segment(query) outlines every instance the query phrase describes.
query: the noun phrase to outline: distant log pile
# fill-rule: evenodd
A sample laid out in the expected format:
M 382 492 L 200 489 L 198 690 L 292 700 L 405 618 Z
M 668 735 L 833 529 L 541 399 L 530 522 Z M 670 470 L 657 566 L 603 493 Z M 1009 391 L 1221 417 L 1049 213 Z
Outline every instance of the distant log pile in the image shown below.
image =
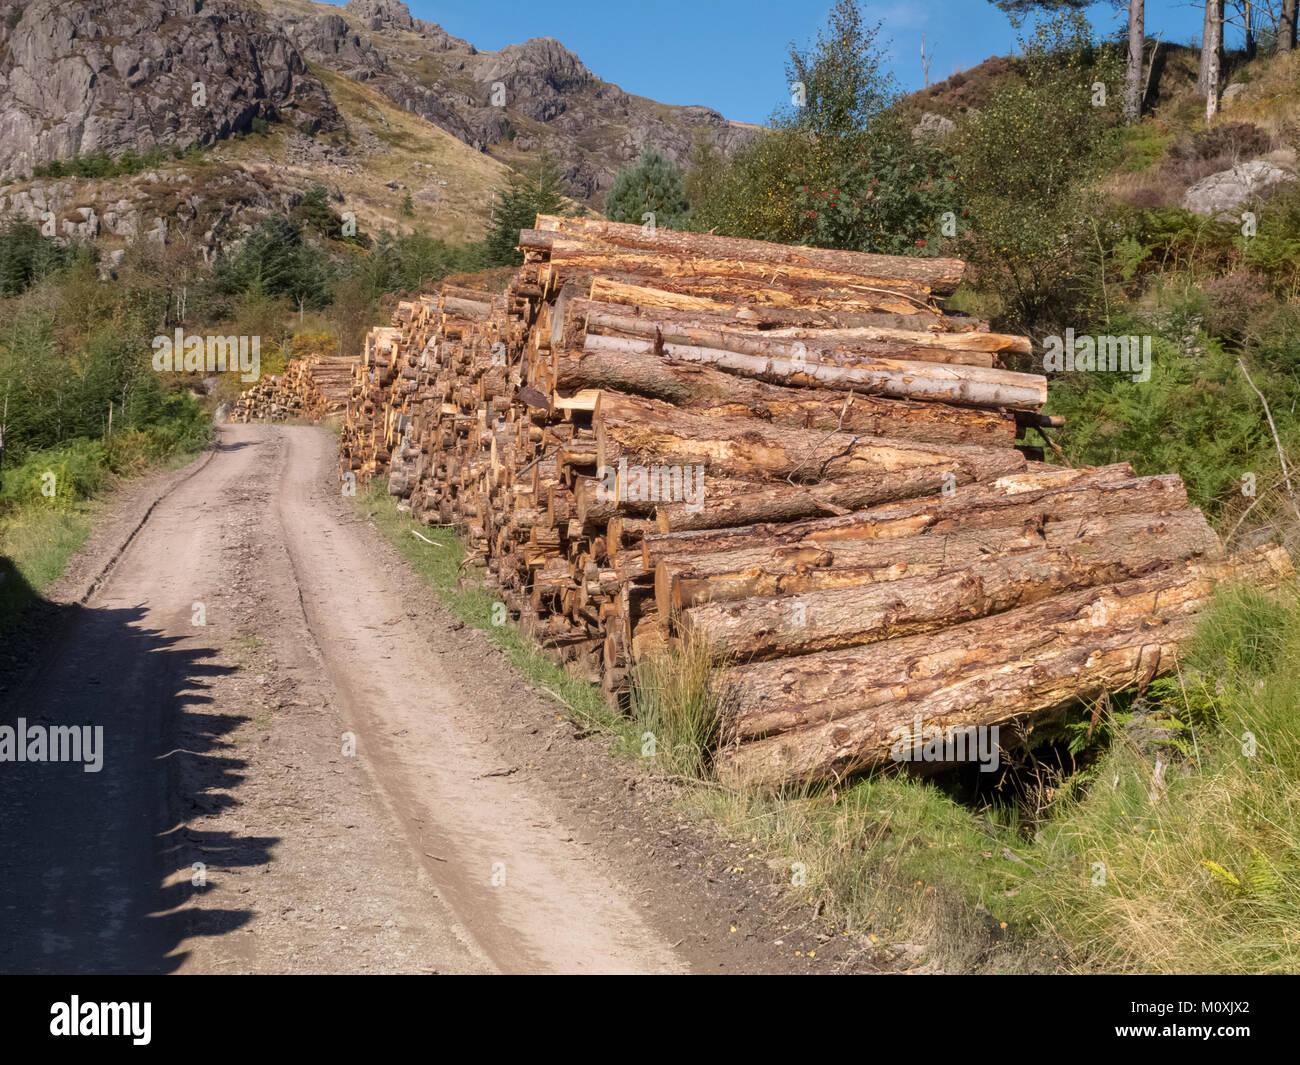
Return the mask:
M 341 413 L 346 409 L 353 375 L 354 359 L 343 357 L 327 357 L 314 354 L 306 357 L 291 359 L 283 375 L 264 377 L 237 398 L 231 416 L 231 421 L 242 422 L 296 418 L 319 421 L 332 414 Z
M 544 215 L 519 239 L 526 259 L 502 296 L 453 287 L 399 306 L 392 327 L 372 329 L 354 372 L 341 443 L 341 472 L 389 477 L 389 491 L 422 522 L 452 526 L 523 628 L 562 661 L 618 699 L 627 693 L 638 661 L 693 639 L 713 648 L 724 664 L 714 675 L 728 739 L 716 762 L 723 779 L 763 783 L 832 778 L 889 761 L 895 727 L 991 725 L 1050 710 L 1072 700 L 1143 683 L 1173 667 L 1175 650 L 1219 581 L 1241 578 L 1271 588 L 1291 573 L 1286 552 L 1272 547 L 1229 558 L 1175 476 L 1139 477 L 1125 464 L 1079 470 L 1042 464 L 1040 448 L 1016 441 L 1023 430 L 1047 431 L 1045 377 L 1007 371 L 1000 356 L 1030 353 L 1029 342 L 937 306 L 961 281 L 962 262 L 830 251 Z

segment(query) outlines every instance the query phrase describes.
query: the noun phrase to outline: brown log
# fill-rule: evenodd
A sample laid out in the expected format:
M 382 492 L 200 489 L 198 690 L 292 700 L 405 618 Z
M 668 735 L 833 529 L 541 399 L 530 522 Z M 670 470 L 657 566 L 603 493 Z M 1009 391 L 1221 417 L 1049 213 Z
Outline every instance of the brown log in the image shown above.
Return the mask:
M 848 432 L 927 441 L 1012 446 L 1017 430 L 1010 414 L 938 403 L 889 399 L 828 389 L 787 388 L 741 377 L 706 366 L 686 365 L 665 359 L 615 352 L 573 352 L 558 354 L 555 388 L 566 393 L 595 388 L 638 394 L 716 417 L 752 417 L 779 425 L 825 430 L 840 428 Z
M 695 638 L 729 660 L 759 660 L 840 648 L 926 632 L 1032 603 L 1068 591 L 1132 578 L 1174 561 L 1222 555 L 1221 543 L 1198 510 L 1189 510 L 1120 523 L 1120 529 L 1080 523 L 1080 534 L 1057 546 L 994 555 L 944 569 L 935 574 L 809 592 L 805 594 L 710 603 L 685 610 L 680 618 L 683 636 Z
M 1122 513 L 1153 513 L 1184 508 L 1187 504 L 1185 487 L 1177 476 L 1133 478 L 1127 463 L 1097 468 L 1036 470 L 986 483 L 959 487 L 950 494 L 840 516 L 783 524 L 763 524 L 726 529 L 657 534 L 646 539 L 644 562 L 651 569 L 664 557 L 681 557 L 769 544 L 832 543 L 837 541 L 906 536 L 963 529 L 1015 527 L 1033 522 Z
M 923 312 L 911 307 L 907 313 L 874 311 L 857 308 L 836 309 L 796 303 L 787 306 L 768 303 L 722 301 L 679 290 L 680 286 L 657 283 L 651 286 L 630 275 L 614 276 L 603 273 L 590 279 L 588 292 L 593 300 L 628 305 L 638 312 L 665 310 L 714 314 L 758 328 L 777 327 L 880 327 L 939 332 L 986 332 L 987 326 L 978 319 L 960 313 L 932 308 Z
M 909 279 L 940 294 L 949 294 L 959 285 L 964 274 L 964 262 L 954 259 L 914 258 L 776 244 L 761 241 L 676 231 L 659 227 L 647 233 L 643 227 L 589 218 L 578 219 L 538 215 L 535 229 L 602 241 L 622 247 L 643 249 L 649 252 L 693 258 L 709 257 L 783 266 L 792 270 L 807 268 L 838 272 L 861 277 L 883 276 Z
M 999 555 L 1062 547 L 1084 536 L 1120 541 L 1139 534 L 1156 518 L 1152 515 L 1118 515 L 1049 522 L 1032 522 L 1020 528 L 977 529 L 906 537 L 773 546 L 765 544 L 753 548 L 659 560 L 655 568 L 656 603 L 665 618 L 680 610 L 712 602 L 729 602 L 762 596 L 787 596 L 941 574 L 948 570 Z M 1204 525 L 1198 511 L 1173 511 L 1163 519 L 1174 524 L 1191 523 L 1195 535 L 1203 535 Z
M 647 356 L 659 354 L 684 363 L 708 365 L 729 372 L 776 384 L 843 389 L 873 395 L 942 402 L 965 406 L 1036 410 L 1046 402 L 1046 377 L 982 367 L 880 359 L 861 359 L 856 365 L 845 366 L 754 355 L 721 349 L 620 338 L 587 335 L 583 348 L 590 351 L 614 351 Z
M 987 479 L 1024 469 L 1024 457 L 1009 449 L 956 445 L 944 445 L 770 426 L 754 420 L 709 418 L 678 411 L 665 405 L 604 393 L 595 417 L 598 467 L 613 467 L 612 455 L 619 453 L 642 458 L 645 465 L 704 465 L 708 473 L 750 478 L 777 477 L 808 483 L 887 473 L 914 475 L 926 466 L 940 478 L 950 473 L 957 484 Z
M 939 728 L 997 725 L 1140 684 L 1175 669 L 1178 645 L 1192 633 L 1197 616 L 1222 582 L 1245 582 L 1263 589 L 1275 588 L 1294 576 L 1290 561 L 1283 548 L 1268 546 L 1221 561 L 1184 562 L 1129 581 L 1069 593 L 1003 614 L 957 625 L 941 633 L 738 668 L 719 675 L 715 688 L 731 711 L 727 728 L 733 737 L 767 736 L 725 748 L 718 761 L 719 776 L 728 783 L 750 785 L 837 778 L 867 767 L 891 764 L 910 749 L 918 725 Z
M 857 365 L 861 358 L 935 362 L 990 367 L 994 366 L 994 355 L 1000 351 L 1018 351 L 1029 346 L 1027 340 L 988 333 L 942 334 L 911 330 L 867 328 L 843 329 L 762 331 L 721 327 L 698 315 L 638 317 L 611 305 L 575 300 L 568 312 L 585 325 L 585 334 L 625 336 L 779 358 L 790 358 L 802 346 L 803 356 L 811 361 L 841 365 Z M 566 341 L 579 347 L 584 330 L 566 327 Z

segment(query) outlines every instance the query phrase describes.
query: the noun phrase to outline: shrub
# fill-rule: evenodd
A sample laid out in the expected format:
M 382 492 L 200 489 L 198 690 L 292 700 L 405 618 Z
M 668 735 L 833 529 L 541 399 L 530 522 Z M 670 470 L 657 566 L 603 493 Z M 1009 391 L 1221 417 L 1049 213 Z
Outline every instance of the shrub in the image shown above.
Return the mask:
M 617 174 L 606 197 L 605 214 L 612 221 L 641 225 L 645 222 L 645 214 L 653 213 L 656 225 L 668 228 L 681 228 L 689 212 L 689 206 L 684 191 L 682 175 L 663 153 L 647 145 L 635 161 Z

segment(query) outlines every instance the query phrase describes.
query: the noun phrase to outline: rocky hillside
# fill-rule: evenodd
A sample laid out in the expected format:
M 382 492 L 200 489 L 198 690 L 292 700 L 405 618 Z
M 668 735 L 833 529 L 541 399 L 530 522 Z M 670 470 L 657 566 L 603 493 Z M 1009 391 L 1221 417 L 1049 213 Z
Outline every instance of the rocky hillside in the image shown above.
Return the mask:
M 233 3 L 193 0 L 78 0 L 74 5 L 56 0 L 0 0 L 0 176 L 18 175 L 55 159 L 97 153 L 211 142 L 249 128 L 254 119 L 278 119 L 310 132 L 340 128 L 341 117 L 320 81 L 308 73 L 304 60 L 286 36 L 259 12 Z
M 728 121 L 708 107 L 674 107 L 632 95 L 590 72 L 576 55 L 552 38 L 537 38 L 493 52 L 479 51 L 470 43 L 450 35 L 437 24 L 413 18 L 405 4 L 391 0 L 351 0 L 342 8 L 299 0 L 260 0 L 270 17 L 308 60 L 375 87 L 404 109 L 423 117 L 474 148 L 515 166 L 532 153 L 545 149 L 560 163 L 571 195 L 598 207 L 616 172 L 649 142 L 677 161 L 685 162 L 695 141 L 705 141 L 727 154 L 747 138 L 752 127 Z
M 193 242 L 208 259 L 271 211 L 290 208 L 315 181 L 326 185 L 339 211 L 352 211 L 367 231 L 419 229 L 452 240 L 477 239 L 512 169 L 545 150 L 562 166 L 571 195 L 598 210 L 615 172 L 649 142 L 683 163 L 697 140 L 730 152 L 751 132 L 704 107 L 672 107 L 629 94 L 596 76 L 556 40 L 538 39 L 486 53 L 386 0 L 354 0 L 345 7 L 296 0 L 0 0 L 0 217 L 49 225 L 58 236 L 96 239 L 113 250 L 142 237 L 160 243 Z M 190 154 L 115 177 L 78 177 L 51 169 L 71 159 L 190 148 Z

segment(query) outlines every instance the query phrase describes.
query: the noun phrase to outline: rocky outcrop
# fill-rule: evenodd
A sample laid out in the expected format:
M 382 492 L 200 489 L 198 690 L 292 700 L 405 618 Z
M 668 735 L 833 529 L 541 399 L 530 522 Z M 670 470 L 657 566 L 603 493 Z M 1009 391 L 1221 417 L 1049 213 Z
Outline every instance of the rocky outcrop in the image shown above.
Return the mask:
M 1202 215 L 1235 219 L 1240 208 L 1258 199 L 1279 184 L 1294 179 L 1293 175 L 1266 160 L 1254 160 L 1208 176 L 1191 186 L 1184 195 L 1183 208 Z
M 160 246 L 180 241 L 192 245 L 205 261 L 212 262 L 222 250 L 237 244 L 251 228 L 273 212 L 288 212 L 302 200 L 303 188 L 273 181 L 269 177 L 232 167 L 207 164 L 198 169 L 180 165 L 160 167 L 130 177 L 110 179 L 48 179 L 31 181 L 0 190 L 0 218 L 27 222 L 58 238 L 89 240 L 116 238 L 125 245 L 143 241 Z
M 309 17 L 273 7 L 273 15 L 306 56 L 352 78 L 369 81 L 402 108 L 432 122 L 459 139 L 516 167 L 543 151 L 559 162 L 570 195 L 599 206 L 617 171 L 650 143 L 680 165 L 685 164 L 696 141 L 707 143 L 726 155 L 751 139 L 752 128 L 727 121 L 717 112 L 702 106 L 667 106 L 630 94 L 596 76 L 561 41 L 539 37 L 492 52 L 482 52 L 430 22 L 412 18 L 407 6 L 395 0 L 349 0 L 339 16 Z
M 341 16 L 333 14 L 310 16 L 288 16 L 280 19 L 279 25 L 307 61 L 322 63 L 356 80 L 366 80 L 387 71 L 387 63 L 384 57 L 352 30 Z
M 250 127 L 254 118 L 286 120 L 303 129 L 335 128 L 342 122 L 323 85 L 309 74 L 299 50 L 261 12 L 226 0 L 79 0 L 74 4 L 57 0 L 1 1 L 0 6 L 0 176 L 23 174 L 48 161 L 99 152 L 144 151 L 153 146 L 207 144 Z

